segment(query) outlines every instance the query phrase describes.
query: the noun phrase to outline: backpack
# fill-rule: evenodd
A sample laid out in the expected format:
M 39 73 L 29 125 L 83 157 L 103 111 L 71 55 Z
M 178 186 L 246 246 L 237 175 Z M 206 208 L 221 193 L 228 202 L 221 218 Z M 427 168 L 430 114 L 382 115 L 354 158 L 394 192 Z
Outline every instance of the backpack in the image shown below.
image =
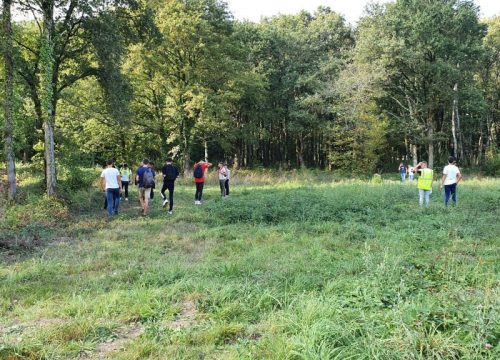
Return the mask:
M 152 173 L 151 169 L 146 169 L 143 175 L 143 182 L 144 188 L 152 188 L 154 185 L 154 180 L 153 171 Z
M 165 179 L 171 181 L 176 179 L 176 173 L 175 169 L 173 165 L 167 165 L 165 171 Z
M 201 165 L 196 165 L 193 172 L 194 178 L 198 179 L 203 178 L 203 170 Z

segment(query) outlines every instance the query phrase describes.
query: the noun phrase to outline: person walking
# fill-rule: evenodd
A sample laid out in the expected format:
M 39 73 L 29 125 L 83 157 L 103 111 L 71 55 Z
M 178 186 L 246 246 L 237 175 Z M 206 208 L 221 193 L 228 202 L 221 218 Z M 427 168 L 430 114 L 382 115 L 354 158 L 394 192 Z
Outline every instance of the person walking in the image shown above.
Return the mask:
M 401 182 L 405 182 L 406 177 L 407 173 L 407 169 L 403 162 L 401 162 L 399 166 L 399 173 L 401 178 Z
M 231 175 L 231 172 L 228 166 L 227 167 L 227 163 L 224 163 L 224 167 L 225 165 L 227 175 L 225 183 L 226 195 L 228 198 L 229 194 L 229 183 Z
M 132 174 L 132 171 L 128 168 L 128 164 L 125 163 L 120 170 L 121 178 L 121 179 L 123 190 L 125 201 L 128 201 L 129 194 L 128 190 L 129 188 L 130 178 Z
M 166 162 L 162 169 L 163 179 L 163 183 L 162 188 L 160 193 L 163 199 L 164 199 L 163 203 L 163 207 L 166 207 L 167 204 L 169 204 L 168 214 L 172 215 L 173 205 L 173 198 L 175 183 L 176 178 L 179 176 L 179 172 L 177 168 L 173 165 L 173 161 L 169 157 Z M 165 190 L 168 190 L 169 193 L 168 200 L 165 195 Z
M 154 198 L 154 190 L 156 186 L 155 187 L 156 170 L 152 161 L 150 161 L 148 165 L 148 166 L 151 170 L 153 174 L 153 184 L 151 188 L 150 197 L 150 202 L 152 202 Z
M 210 163 L 202 160 L 194 164 L 194 171 L 193 171 L 195 186 L 196 184 L 195 199 L 195 205 L 201 205 L 202 196 L 206 174 L 207 169 L 213 165 Z
M 101 189 L 105 190 L 107 202 L 108 217 L 110 220 L 113 216 L 118 214 L 118 212 L 120 201 L 120 194 L 122 191 L 122 186 L 120 174 L 118 170 L 113 167 L 113 160 L 107 160 L 106 165 L 108 166 L 101 172 L 100 183 Z
M 440 191 L 444 187 L 445 191 L 444 202 L 447 207 L 451 196 L 454 206 L 456 206 L 456 189 L 458 184 L 462 178 L 461 173 L 459 169 L 455 164 L 455 159 L 452 155 L 448 159 L 448 165 L 444 167 L 443 172 L 442 179 L 440 187 Z
M 408 174 L 410 181 L 412 181 L 413 183 L 414 178 L 415 170 L 413 166 L 410 166 L 408 170 Z
M 419 204 L 422 208 L 425 199 L 425 206 L 428 207 L 430 202 L 430 194 L 432 193 L 433 171 L 432 169 L 428 168 L 428 165 L 426 161 L 421 161 L 416 167 L 416 171 L 419 175 L 417 183 L 417 186 L 419 190 Z
M 223 162 L 219 162 L 217 170 L 216 170 L 218 174 L 219 182 L 221 193 L 221 197 L 224 198 L 226 197 L 226 187 L 227 173 L 227 169 L 224 164 Z
M 149 166 L 149 159 L 144 159 L 141 165 L 136 172 L 136 183 L 138 187 L 140 206 L 141 204 L 141 215 L 147 215 L 151 190 L 154 182 L 154 177 L 152 172 Z

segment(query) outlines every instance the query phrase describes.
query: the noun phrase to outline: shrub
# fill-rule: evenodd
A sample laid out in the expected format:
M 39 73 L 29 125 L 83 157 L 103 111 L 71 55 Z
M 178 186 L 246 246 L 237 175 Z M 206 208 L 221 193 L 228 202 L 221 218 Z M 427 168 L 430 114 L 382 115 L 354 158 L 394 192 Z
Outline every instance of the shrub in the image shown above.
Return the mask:
M 372 183 L 375 184 L 381 184 L 382 182 L 382 178 L 380 174 L 374 174 L 371 180 Z
M 483 172 L 484 170 L 485 175 L 492 176 L 500 176 L 500 153 L 489 152 L 487 156 L 487 158 L 483 167 Z

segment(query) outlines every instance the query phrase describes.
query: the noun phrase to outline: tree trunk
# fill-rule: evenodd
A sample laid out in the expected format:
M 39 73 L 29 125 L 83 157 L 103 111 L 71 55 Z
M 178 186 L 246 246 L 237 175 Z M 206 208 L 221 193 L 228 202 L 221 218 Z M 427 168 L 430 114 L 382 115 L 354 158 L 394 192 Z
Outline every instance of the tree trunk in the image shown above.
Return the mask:
M 206 139 L 204 139 L 204 158 L 205 162 L 208 162 L 208 143 Z
M 411 153 L 412 155 L 412 159 L 413 167 L 417 167 L 416 166 L 418 162 L 418 154 L 417 145 L 415 144 L 410 144 Z
M 13 74 L 12 38 L 11 15 L 11 0 L 4 0 L 3 3 L 3 43 L 4 47 L 3 49 L 5 68 L 5 87 L 4 110 L 4 127 L 5 157 L 8 185 L 8 198 L 10 201 L 14 201 L 16 196 L 16 175 L 14 149 L 13 132 Z
M 297 147 L 298 153 L 298 157 L 299 165 L 301 169 L 305 169 L 306 168 L 304 158 L 304 147 L 305 147 L 303 134 L 299 134 L 298 145 L 298 149 Z
M 47 193 L 50 197 L 56 195 L 56 187 L 57 183 L 56 174 L 54 137 L 54 122 L 55 118 L 54 107 L 54 86 L 53 82 L 54 68 L 54 46 L 52 37 L 53 23 L 53 9 L 54 5 L 53 1 L 46 1 L 43 10 L 43 28 L 40 51 L 40 95 L 43 115 L 43 125 L 45 141 L 44 147 L 45 159 L 45 166 Z
M 457 94 L 458 84 L 455 84 L 454 89 L 454 96 L 452 109 L 451 126 L 453 141 L 453 155 L 456 160 L 458 153 L 458 144 L 456 132 L 456 121 L 455 117 L 458 113 L 457 108 L 457 102 L 458 102 L 457 98 Z
M 434 155 L 434 127 L 433 114 L 431 114 L 428 119 L 427 129 L 428 145 L 428 162 L 429 168 L 433 169 Z

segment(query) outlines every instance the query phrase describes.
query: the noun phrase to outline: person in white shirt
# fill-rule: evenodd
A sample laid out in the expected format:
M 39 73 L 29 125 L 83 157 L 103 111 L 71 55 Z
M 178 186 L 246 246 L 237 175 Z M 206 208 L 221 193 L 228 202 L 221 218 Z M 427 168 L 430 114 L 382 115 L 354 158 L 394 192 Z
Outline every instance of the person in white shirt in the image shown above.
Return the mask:
M 107 160 L 106 165 L 108 166 L 102 171 L 100 179 L 100 185 L 101 189 L 106 191 L 108 217 L 112 218 L 113 215 L 117 215 L 120 202 L 120 194 L 122 191 L 122 185 L 120 173 L 117 169 L 113 167 L 113 160 Z
M 227 169 L 224 164 L 225 163 L 219 162 L 217 170 L 219 181 L 221 193 L 221 197 L 226 197 L 226 186 L 225 186 L 227 178 L 228 178 Z
M 454 206 L 456 206 L 456 188 L 458 184 L 462 178 L 459 168 L 455 164 L 455 159 L 452 155 L 448 159 L 448 165 L 444 167 L 443 171 L 442 182 L 440 189 L 444 186 L 445 192 L 445 197 L 444 199 L 446 207 L 451 197 Z

